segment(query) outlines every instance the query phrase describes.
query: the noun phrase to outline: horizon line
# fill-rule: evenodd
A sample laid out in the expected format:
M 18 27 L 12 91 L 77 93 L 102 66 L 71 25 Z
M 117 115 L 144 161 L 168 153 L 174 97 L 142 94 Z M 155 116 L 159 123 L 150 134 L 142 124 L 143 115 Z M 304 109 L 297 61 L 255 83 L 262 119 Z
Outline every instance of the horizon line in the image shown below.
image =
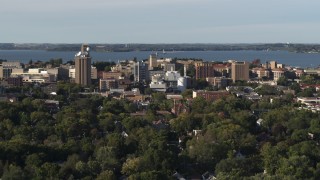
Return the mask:
M 0 44 L 71 44 L 111 44 L 109 45 L 118 44 L 131 44 L 135 45 L 136 44 L 155 45 L 160 45 L 165 44 L 163 45 L 180 44 L 201 44 L 214 45 L 218 45 L 225 44 L 223 45 L 246 44 L 248 45 L 253 44 L 299 44 L 316 45 L 320 45 L 320 41 L 319 43 L 311 43 L 293 42 L 256 42 L 248 43 L 250 42 L 236 43 L 207 43 L 197 42 L 191 43 L 186 42 L 174 43 L 146 43 L 132 42 L 124 43 L 126 42 L 110 43 L 104 43 L 98 42 L 100 43 L 90 42 L 74 42 L 70 43 L 62 42 L 57 43 L 51 42 L 41 42 L 43 43 L 35 42 L 21 42 L 17 43 L 13 42 L 0 42 Z

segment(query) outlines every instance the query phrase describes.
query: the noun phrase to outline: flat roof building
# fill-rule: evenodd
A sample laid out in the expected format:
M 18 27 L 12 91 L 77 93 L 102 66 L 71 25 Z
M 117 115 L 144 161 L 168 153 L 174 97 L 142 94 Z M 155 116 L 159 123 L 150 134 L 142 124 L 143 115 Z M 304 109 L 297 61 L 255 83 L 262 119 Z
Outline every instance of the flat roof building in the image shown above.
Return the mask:
M 231 66 L 231 70 L 232 78 L 233 82 L 235 82 L 239 80 L 246 81 L 250 80 L 249 79 L 249 63 L 244 61 L 245 62 L 233 62 Z

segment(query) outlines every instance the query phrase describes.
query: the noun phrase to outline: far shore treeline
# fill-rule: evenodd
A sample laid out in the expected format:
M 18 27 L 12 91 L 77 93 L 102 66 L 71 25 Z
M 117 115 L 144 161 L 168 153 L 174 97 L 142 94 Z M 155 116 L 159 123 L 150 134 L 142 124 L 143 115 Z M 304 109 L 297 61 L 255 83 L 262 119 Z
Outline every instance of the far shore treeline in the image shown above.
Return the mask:
M 320 52 L 320 44 L 296 44 L 284 43 L 262 44 L 245 44 L 247 43 L 239 44 L 233 44 L 197 43 L 168 44 L 140 44 L 136 43 L 110 44 L 100 44 L 90 43 L 92 51 L 113 52 L 119 52 L 142 51 L 223 51 L 246 50 L 259 50 L 257 51 L 265 50 L 269 50 L 273 51 L 284 50 L 292 52 L 306 53 L 313 52 L 317 53 Z M 19 43 L 21 44 L 13 43 L 0 43 L 0 50 L 37 50 L 60 51 L 78 51 L 78 49 L 81 44 L 67 44 L 33 43 Z

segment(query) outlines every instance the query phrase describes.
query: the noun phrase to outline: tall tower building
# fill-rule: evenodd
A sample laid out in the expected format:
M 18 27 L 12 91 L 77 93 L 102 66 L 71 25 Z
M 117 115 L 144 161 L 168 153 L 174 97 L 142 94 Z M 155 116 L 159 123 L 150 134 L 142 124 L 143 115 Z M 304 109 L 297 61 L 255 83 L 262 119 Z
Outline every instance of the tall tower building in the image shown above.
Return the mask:
M 87 86 L 91 84 L 91 58 L 89 53 L 90 49 L 88 45 L 87 44 L 83 44 L 81 47 L 81 51 L 76 54 L 75 57 L 75 82 L 78 84 L 85 86 Z
M 138 82 L 142 82 L 148 80 L 148 67 L 144 62 L 140 61 L 139 61 L 134 64 L 134 71 L 133 69 L 134 73 L 133 72 L 134 76 L 134 81 Z
M 232 77 L 233 82 L 240 80 L 247 81 L 249 80 L 249 63 L 247 62 L 233 62 L 231 67 L 231 71 Z
M 157 54 L 154 53 L 150 55 L 149 60 L 149 70 L 153 70 L 156 66 L 157 68 Z

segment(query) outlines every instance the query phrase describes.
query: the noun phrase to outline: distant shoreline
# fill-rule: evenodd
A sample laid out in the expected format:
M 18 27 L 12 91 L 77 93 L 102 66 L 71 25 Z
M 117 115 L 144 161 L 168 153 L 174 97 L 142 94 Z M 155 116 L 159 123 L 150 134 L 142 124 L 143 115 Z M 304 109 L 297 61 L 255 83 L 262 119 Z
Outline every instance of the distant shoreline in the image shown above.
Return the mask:
M 166 54 L 182 52 L 209 52 L 214 51 L 218 52 L 227 51 L 259 51 L 286 51 L 290 53 L 307 54 L 316 54 L 320 53 L 320 51 L 302 51 L 304 52 L 298 51 L 280 50 L 260 50 L 252 49 L 240 50 L 232 49 L 234 50 L 227 49 L 225 50 L 182 50 L 172 51 L 168 51 L 164 53 L 162 51 L 146 50 L 139 50 L 121 51 L 106 51 L 96 50 L 92 50 L 92 52 L 105 53 L 110 53 L 117 52 L 115 53 L 128 52 L 150 52 L 150 51 L 161 54 Z M 75 50 L 66 50 L 44 49 L 0 49 L 0 51 L 39 51 L 58 52 L 75 52 Z
M 246 61 L 250 62 L 259 58 L 263 64 L 267 61 L 275 60 L 279 63 L 295 67 L 318 67 L 320 60 L 320 53 L 306 53 L 290 52 L 286 50 L 234 50 L 222 51 L 224 50 L 216 51 L 209 50 L 203 51 L 174 51 L 170 52 L 166 51 L 164 54 L 162 50 L 157 52 L 159 58 L 197 59 L 201 59 L 205 61 L 227 61 L 229 60 Z M 31 61 L 29 60 L 38 61 L 47 61 L 51 59 L 57 59 L 61 58 L 65 62 L 74 60 L 74 54 L 80 50 L 68 51 L 59 51 L 37 50 L 0 50 L 0 59 L 11 61 L 18 61 L 24 63 Z M 92 51 L 91 54 L 93 61 L 117 62 L 123 60 L 130 60 L 134 59 L 141 60 L 146 60 L 151 54 L 157 51 L 142 51 L 138 51 L 118 52 L 112 52 Z
M 91 48 L 91 51 L 100 52 L 127 52 L 148 51 L 165 52 L 188 51 L 244 51 L 248 50 L 259 51 L 284 51 L 300 53 L 320 53 L 320 44 L 299 44 L 281 43 L 267 44 L 269 43 L 261 44 L 219 44 L 192 43 L 188 44 L 89 44 Z M 0 43 L 0 50 L 35 50 L 58 51 L 79 51 L 80 44 L 55 44 L 45 43 L 41 44 L 31 43 L 24 43 L 20 44 L 12 43 Z

